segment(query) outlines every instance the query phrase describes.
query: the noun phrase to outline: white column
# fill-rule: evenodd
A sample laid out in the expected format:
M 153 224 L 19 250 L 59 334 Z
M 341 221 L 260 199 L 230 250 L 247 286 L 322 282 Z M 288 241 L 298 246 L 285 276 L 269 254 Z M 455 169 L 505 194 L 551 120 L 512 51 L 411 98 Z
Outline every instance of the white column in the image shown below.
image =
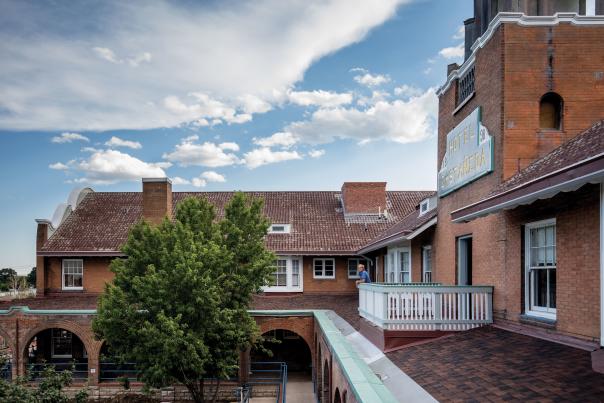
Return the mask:
M 600 345 L 604 348 L 604 180 L 600 185 L 600 323 L 601 327 L 600 338 Z
M 596 12 L 596 0 L 586 0 L 586 15 L 590 16 L 594 16 Z

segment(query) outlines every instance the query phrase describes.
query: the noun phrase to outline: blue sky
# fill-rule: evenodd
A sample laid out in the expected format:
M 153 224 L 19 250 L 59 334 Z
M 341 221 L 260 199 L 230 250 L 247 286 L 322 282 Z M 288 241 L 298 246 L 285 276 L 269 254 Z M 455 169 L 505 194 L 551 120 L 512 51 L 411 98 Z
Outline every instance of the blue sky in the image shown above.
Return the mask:
M 389 190 L 434 189 L 436 181 L 436 88 L 444 82 L 447 63 L 461 62 L 461 23 L 472 14 L 471 0 L 361 0 L 297 1 L 150 2 L 134 5 L 116 1 L 95 2 L 15 1 L 0 0 L 0 140 L 2 189 L 0 200 L 0 267 L 14 267 L 24 272 L 35 264 L 35 218 L 50 218 L 59 203 L 65 202 L 72 188 L 89 186 L 98 191 L 140 191 L 140 176 L 170 176 L 176 190 L 338 190 L 344 181 L 387 180 Z

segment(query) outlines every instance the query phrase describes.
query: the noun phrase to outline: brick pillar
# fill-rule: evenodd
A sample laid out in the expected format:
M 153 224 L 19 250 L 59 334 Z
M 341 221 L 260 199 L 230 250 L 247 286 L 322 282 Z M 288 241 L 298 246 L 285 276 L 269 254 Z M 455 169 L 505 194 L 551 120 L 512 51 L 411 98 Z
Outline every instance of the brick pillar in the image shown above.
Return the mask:
M 239 382 L 241 385 L 249 382 L 249 372 L 251 360 L 250 349 L 248 348 L 247 350 L 240 352 L 239 367 Z
M 88 352 L 88 377 L 90 385 L 95 386 L 99 384 L 100 372 L 100 354 L 102 343 L 102 341 L 93 340 L 90 344 L 91 344 L 90 349 Z
M 143 188 L 143 217 L 148 221 L 155 224 L 159 224 L 165 217 L 172 218 L 172 185 L 170 179 L 166 178 L 142 178 Z
M 36 245 L 36 296 L 40 297 L 44 296 L 46 287 L 45 275 L 46 269 L 45 264 L 45 260 L 43 256 L 37 256 L 40 250 L 46 241 L 48 239 L 53 228 L 51 222 L 47 220 L 39 219 L 36 220 L 37 224 Z

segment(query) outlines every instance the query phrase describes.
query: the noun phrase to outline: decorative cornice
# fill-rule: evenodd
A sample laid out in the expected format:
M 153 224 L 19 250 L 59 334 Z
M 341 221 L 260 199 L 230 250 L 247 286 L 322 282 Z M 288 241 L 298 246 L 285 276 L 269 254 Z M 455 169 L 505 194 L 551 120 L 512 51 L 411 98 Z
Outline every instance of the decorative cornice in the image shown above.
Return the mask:
M 575 13 L 557 13 L 551 16 L 529 16 L 522 13 L 515 13 L 503 12 L 496 15 L 489 25 L 487 31 L 479 38 L 475 42 L 472 46 L 472 54 L 458 69 L 451 72 L 446 81 L 436 92 L 437 96 L 441 96 L 451 85 L 453 81 L 464 75 L 474 63 L 477 50 L 484 47 L 490 40 L 501 24 L 506 23 L 514 23 L 521 26 L 533 27 L 546 26 L 553 26 L 562 23 L 570 23 L 574 25 L 586 26 L 593 25 L 604 25 L 604 16 L 589 16 L 579 15 Z

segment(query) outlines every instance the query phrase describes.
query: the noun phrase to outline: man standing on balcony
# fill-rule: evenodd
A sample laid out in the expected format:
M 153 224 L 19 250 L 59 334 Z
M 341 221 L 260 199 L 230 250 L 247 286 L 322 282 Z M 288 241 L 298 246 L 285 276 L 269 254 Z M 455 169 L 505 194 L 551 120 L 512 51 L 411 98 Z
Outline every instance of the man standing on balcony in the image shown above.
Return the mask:
M 356 284 L 365 283 L 371 283 L 371 281 L 368 273 L 365 269 L 365 268 L 364 264 L 359 264 L 357 268 L 358 268 L 358 270 L 359 280 L 356 280 Z

